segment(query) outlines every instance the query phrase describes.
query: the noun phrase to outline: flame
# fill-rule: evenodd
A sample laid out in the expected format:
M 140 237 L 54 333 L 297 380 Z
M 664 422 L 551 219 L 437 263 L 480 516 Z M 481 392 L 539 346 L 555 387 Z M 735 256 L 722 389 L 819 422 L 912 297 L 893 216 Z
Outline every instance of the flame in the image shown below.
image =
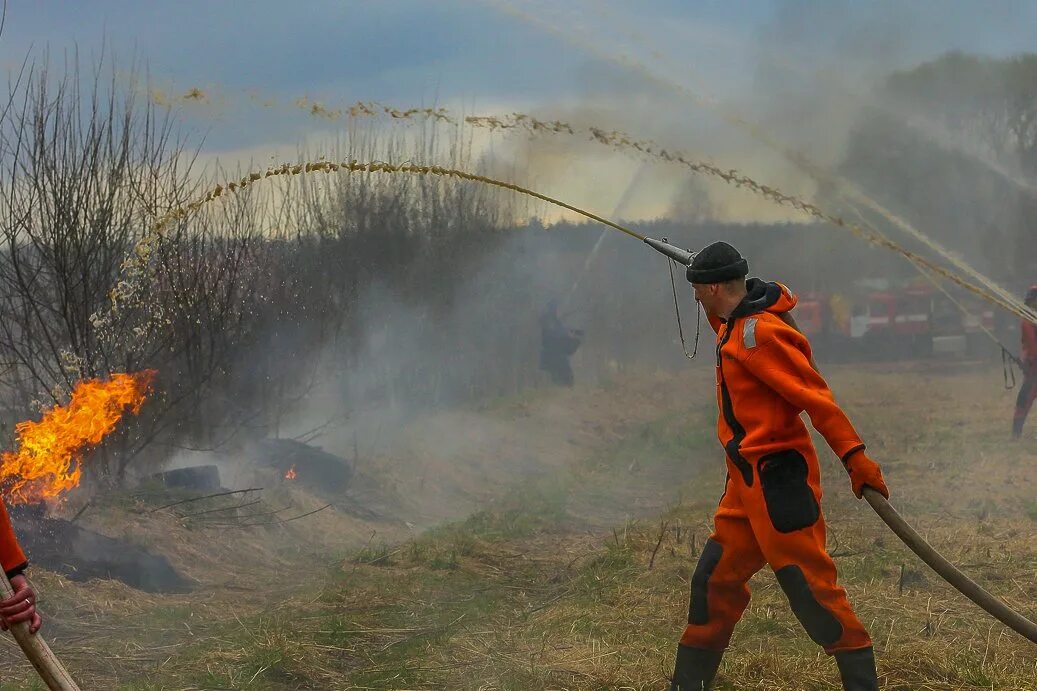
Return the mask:
M 286 480 L 294 480 L 297 475 L 295 468 L 295 464 L 288 470 L 284 476 Z
M 40 421 L 22 421 L 15 428 L 19 450 L 0 454 L 0 489 L 9 503 L 25 503 L 57 498 L 79 484 L 82 472 L 80 461 L 84 452 L 97 445 L 112 431 L 127 409 L 137 415 L 157 371 L 145 370 L 135 373 L 115 373 L 106 381 L 96 379 L 79 381 L 75 386 L 69 404 L 47 410 Z

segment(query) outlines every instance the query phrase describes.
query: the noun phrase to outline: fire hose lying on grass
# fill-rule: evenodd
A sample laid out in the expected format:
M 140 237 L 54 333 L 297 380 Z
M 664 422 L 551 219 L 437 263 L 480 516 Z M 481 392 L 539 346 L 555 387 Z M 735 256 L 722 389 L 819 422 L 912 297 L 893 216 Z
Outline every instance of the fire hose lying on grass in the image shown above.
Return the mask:
M 1037 645 L 1037 624 L 1011 608 L 976 583 L 945 558 L 923 538 L 914 529 L 879 492 L 865 486 L 863 496 L 883 521 L 910 549 L 942 578 L 970 600 L 1007 626 Z M 670 244 L 664 240 L 657 240 L 639 235 L 623 228 L 626 233 L 638 238 L 673 260 L 685 266 L 690 265 L 695 253 Z

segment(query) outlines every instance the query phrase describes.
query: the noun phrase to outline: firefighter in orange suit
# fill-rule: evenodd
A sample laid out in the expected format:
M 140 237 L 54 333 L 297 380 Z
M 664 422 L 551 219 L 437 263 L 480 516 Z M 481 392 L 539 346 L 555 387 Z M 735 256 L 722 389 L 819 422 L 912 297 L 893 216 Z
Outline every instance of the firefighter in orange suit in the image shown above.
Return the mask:
M 1013 421 L 1012 436 L 1017 439 L 1021 436 L 1024 423 L 1029 412 L 1037 396 L 1037 326 L 1028 320 L 1023 320 L 1021 324 L 1021 337 L 1023 368 L 1023 382 L 1018 394 Z M 1025 299 L 1026 305 L 1032 309 L 1037 310 L 1037 285 L 1033 285 L 1028 291 Z
M 23 573 L 28 564 L 27 560 L 15 536 L 8 513 L 0 500 L 0 563 L 15 592 L 13 596 L 0 602 L 0 629 L 7 630 L 9 625 L 25 621 L 30 622 L 30 632 L 35 633 L 42 625 L 41 619 L 35 607 L 36 597 L 34 591 L 28 583 Z
M 865 485 L 889 497 L 879 466 L 865 455 L 865 446 L 812 363 L 810 344 L 785 314 L 795 306 L 796 299 L 784 285 L 746 278 L 748 262 L 729 243 L 717 242 L 699 252 L 686 273 L 716 335 L 716 386 L 719 409 L 718 436 L 726 452 L 728 478 L 714 518 L 714 532 L 705 544 L 692 579 L 688 624 L 680 640 L 671 691 L 708 690 L 737 623 L 751 598 L 747 580 L 765 565 L 770 565 L 806 633 L 837 661 L 845 690 L 870 691 L 878 688 L 872 642 L 837 582 L 835 564 L 826 549 L 826 528 L 820 505 L 822 493 L 817 455 L 800 414 L 803 410 L 849 470 L 852 489 L 859 498 Z

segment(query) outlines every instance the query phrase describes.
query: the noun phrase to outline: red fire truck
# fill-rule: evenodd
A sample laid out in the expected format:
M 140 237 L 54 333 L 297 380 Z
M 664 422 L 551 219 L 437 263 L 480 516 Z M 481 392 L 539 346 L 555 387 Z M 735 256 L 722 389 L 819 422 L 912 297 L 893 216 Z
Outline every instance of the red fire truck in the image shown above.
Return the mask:
M 981 355 L 989 343 L 980 326 L 993 331 L 996 325 L 994 311 L 988 304 L 968 299 L 958 299 L 970 313 L 966 313 L 941 291 L 926 285 L 910 284 L 900 287 L 871 285 L 837 293 L 803 293 L 794 314 L 801 329 L 809 335 L 819 356 L 834 358 L 886 359 L 923 357 Z

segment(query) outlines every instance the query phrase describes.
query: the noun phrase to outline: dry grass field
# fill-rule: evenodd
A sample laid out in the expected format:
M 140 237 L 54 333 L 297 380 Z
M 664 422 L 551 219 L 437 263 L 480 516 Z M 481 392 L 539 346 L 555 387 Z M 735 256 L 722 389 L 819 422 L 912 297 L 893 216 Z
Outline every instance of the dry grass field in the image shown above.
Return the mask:
M 50 643 L 87 689 L 664 689 L 687 608 L 688 583 L 725 479 L 721 451 L 714 437 L 715 406 L 710 368 L 699 362 L 679 378 L 656 373 L 623 376 L 602 387 L 539 391 L 474 409 L 430 414 L 409 424 L 382 455 L 364 462 L 357 490 L 377 499 L 383 515 L 363 519 L 337 508 L 279 527 L 233 529 L 194 523 L 128 498 L 114 498 L 83 518 L 90 527 L 147 545 L 169 557 L 197 586 L 188 594 L 148 595 L 107 580 L 79 583 L 34 570 Z M 936 547 L 981 583 L 1033 619 L 1037 613 L 1037 419 L 1022 442 L 1010 443 L 1008 431 L 1013 392 L 1003 391 L 999 371 L 977 364 L 828 365 L 825 369 L 833 388 L 884 469 L 897 507 Z M 1037 687 L 1037 649 L 958 595 L 910 553 L 864 504 L 853 497 L 833 455 L 825 449 L 823 464 L 830 547 L 852 601 L 875 639 L 880 677 L 888 689 L 1031 689 Z M 836 665 L 812 644 L 792 615 L 772 574 L 766 569 L 753 578 L 753 601 L 738 629 L 717 681 L 720 689 L 838 689 Z M 2 690 L 32 688 L 32 674 L 11 639 L 4 637 Z M 320 503 L 287 486 L 279 490 L 302 507 Z

